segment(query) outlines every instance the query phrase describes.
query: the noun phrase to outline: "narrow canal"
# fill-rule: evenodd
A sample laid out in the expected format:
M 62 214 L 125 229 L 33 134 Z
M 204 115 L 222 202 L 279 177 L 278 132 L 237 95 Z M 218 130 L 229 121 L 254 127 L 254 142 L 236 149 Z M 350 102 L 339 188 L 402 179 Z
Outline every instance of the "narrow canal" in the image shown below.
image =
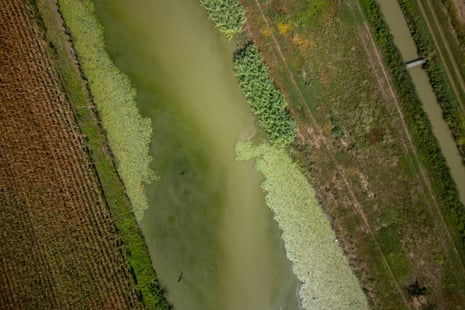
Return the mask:
M 431 86 L 426 72 L 420 66 L 408 69 L 423 105 L 423 107 L 429 118 L 432 125 L 433 132 L 439 142 L 440 147 L 448 165 L 459 192 L 461 202 L 465 204 L 465 167 L 462 162 L 461 157 L 455 143 L 447 124 L 442 116 L 442 112 Z M 394 0 L 378 0 L 382 11 L 389 26 L 395 42 L 400 51 L 405 62 L 418 58 L 417 50 L 398 2 Z
M 104 26 L 107 49 L 114 62 L 130 79 L 138 92 L 138 105 L 143 115 L 151 118 L 153 127 L 152 154 L 154 158 L 153 167 L 161 178 L 147 188 L 150 205 L 141 225 L 155 267 L 168 292 L 168 299 L 178 309 L 194 310 L 199 309 L 299 309 L 298 282 L 286 257 L 279 230 L 264 202 L 264 194 L 260 188 L 261 176 L 253 170 L 252 162 L 236 162 L 234 148 L 236 141 L 255 133 L 254 120 L 239 88 L 232 69 L 233 46 L 212 26 L 198 0 L 95 0 L 97 17 Z

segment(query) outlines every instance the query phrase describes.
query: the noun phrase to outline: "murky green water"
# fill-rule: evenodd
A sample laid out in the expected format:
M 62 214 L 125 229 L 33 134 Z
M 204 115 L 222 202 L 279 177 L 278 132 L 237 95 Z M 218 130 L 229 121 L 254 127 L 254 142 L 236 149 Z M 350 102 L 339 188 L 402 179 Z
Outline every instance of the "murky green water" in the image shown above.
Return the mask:
M 428 116 L 432 125 L 433 132 L 439 142 L 440 147 L 448 165 L 451 171 L 452 176 L 457 185 L 461 202 L 465 204 L 465 167 L 462 162 L 461 157 L 455 143 L 447 124 L 443 118 L 441 109 L 437 101 L 429 81 L 427 73 L 420 66 L 408 69 L 423 105 L 423 107 Z M 393 35 L 394 41 L 400 51 L 405 62 L 418 58 L 418 56 L 414 42 L 412 38 L 398 2 L 394 0 L 377 0 L 380 4 L 382 11 Z
M 138 102 L 142 113 L 152 119 L 154 136 L 152 146 L 154 168 L 160 176 L 160 180 L 148 188 L 150 206 L 141 225 L 147 241 L 154 265 L 168 291 L 169 300 L 179 309 L 298 309 L 297 292 L 297 281 L 286 258 L 279 231 L 270 211 L 265 205 L 263 193 L 259 186 L 262 177 L 252 169 L 252 163 L 235 161 L 234 146 L 237 140 L 254 134 L 254 121 L 234 77 L 232 67 L 232 46 L 214 29 L 197 0 L 96 0 L 97 17 L 104 26 L 108 51 L 119 68 L 128 75 L 139 95 Z

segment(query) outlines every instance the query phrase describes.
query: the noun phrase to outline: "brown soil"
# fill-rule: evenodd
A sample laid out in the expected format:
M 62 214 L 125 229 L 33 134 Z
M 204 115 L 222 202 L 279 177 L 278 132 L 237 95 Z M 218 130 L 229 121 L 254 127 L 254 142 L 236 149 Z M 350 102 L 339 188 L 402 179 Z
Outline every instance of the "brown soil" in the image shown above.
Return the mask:
M 0 202 L 0 309 L 124 309 L 141 307 L 116 228 L 110 214 L 88 155 L 84 147 L 84 140 L 78 128 L 69 102 L 65 99 L 55 73 L 47 57 L 44 41 L 32 11 L 23 0 L 0 0 Z

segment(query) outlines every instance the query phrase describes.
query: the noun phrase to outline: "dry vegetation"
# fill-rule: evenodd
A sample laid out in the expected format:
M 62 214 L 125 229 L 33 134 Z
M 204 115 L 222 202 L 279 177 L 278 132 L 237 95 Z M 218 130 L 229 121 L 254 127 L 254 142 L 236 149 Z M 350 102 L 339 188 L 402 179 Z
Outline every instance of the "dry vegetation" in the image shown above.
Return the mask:
M 47 308 L 98 309 L 116 309 L 141 307 L 122 247 L 121 242 L 87 153 L 84 148 L 84 139 L 78 129 L 69 103 L 61 91 L 55 74 L 45 52 L 45 45 L 32 11 L 23 0 L 0 0 L 0 68 L 0 164 L 0 274 L 0 309 L 43 309 Z

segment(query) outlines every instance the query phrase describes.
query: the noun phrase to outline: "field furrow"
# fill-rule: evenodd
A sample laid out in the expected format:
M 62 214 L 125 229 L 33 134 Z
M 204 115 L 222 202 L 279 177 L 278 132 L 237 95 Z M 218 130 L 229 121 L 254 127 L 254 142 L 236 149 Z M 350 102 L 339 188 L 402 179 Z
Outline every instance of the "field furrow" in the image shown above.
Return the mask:
M 129 272 L 125 254 L 121 247 L 121 239 L 112 218 L 85 146 L 85 138 L 78 129 L 71 104 L 63 93 L 61 85 L 47 55 L 47 47 L 32 10 L 24 0 L 0 0 L 0 11 L 0 122 L 0 199 L 2 203 L 0 211 L 0 232 L 2 237 L 0 243 L 0 269 L 2 276 L 0 283 L 0 309 L 62 309 L 66 308 L 79 309 L 87 308 L 102 309 L 130 309 L 142 307 L 135 292 L 135 284 Z

